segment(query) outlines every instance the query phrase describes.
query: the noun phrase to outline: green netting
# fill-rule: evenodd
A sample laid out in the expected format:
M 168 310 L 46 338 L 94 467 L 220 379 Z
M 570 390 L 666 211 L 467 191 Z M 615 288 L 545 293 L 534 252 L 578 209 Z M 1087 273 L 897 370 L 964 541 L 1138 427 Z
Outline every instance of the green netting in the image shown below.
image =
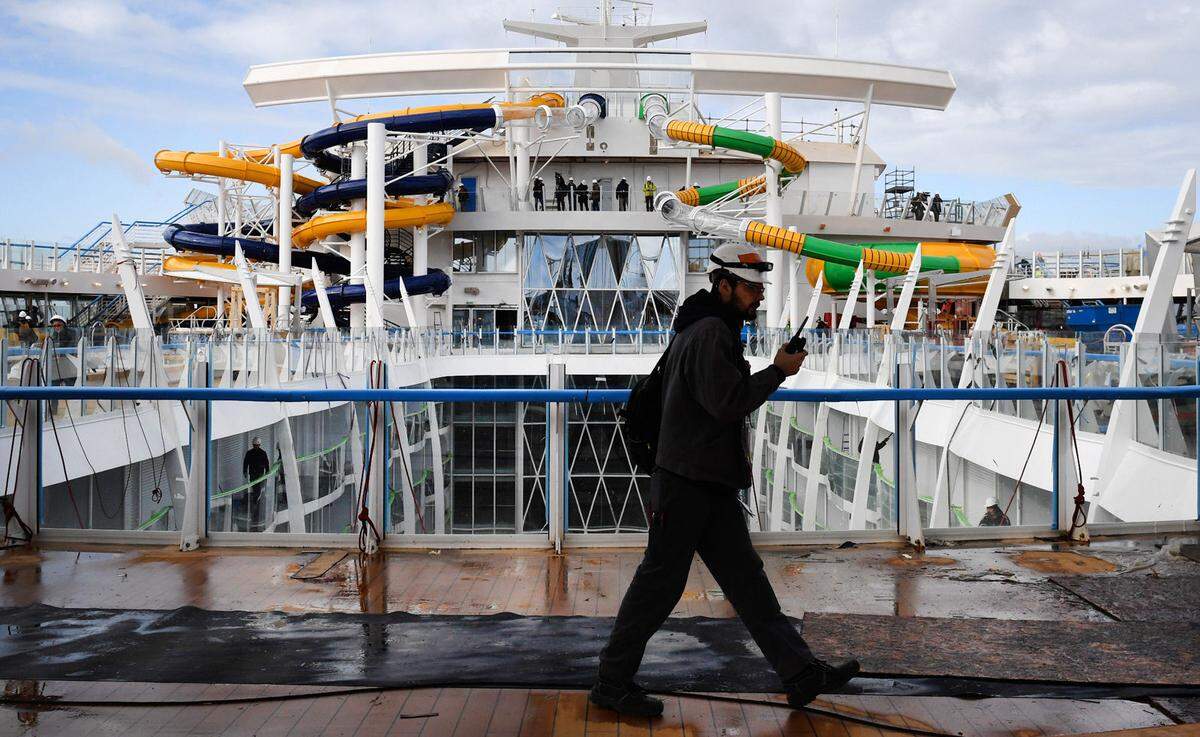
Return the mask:
M 137 527 L 138 530 L 145 530 L 147 529 L 159 521 L 169 513 L 172 507 L 168 506 L 164 506 L 157 511 Z

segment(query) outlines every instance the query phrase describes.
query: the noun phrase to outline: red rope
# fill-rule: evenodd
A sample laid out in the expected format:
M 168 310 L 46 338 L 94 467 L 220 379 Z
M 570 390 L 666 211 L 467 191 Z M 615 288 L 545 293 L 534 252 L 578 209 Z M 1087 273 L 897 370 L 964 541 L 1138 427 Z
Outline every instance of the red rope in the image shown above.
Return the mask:
M 368 495 L 375 448 L 378 441 L 378 429 L 380 416 L 379 402 L 373 402 L 371 408 L 372 417 L 367 460 L 364 466 L 359 502 L 359 510 L 357 518 L 359 522 L 358 546 L 361 553 L 366 554 L 369 535 L 373 533 L 377 546 L 382 539 L 377 527 L 371 518 L 368 503 Z M 373 359 L 368 370 L 368 388 L 378 388 L 382 385 L 383 373 L 383 362 Z

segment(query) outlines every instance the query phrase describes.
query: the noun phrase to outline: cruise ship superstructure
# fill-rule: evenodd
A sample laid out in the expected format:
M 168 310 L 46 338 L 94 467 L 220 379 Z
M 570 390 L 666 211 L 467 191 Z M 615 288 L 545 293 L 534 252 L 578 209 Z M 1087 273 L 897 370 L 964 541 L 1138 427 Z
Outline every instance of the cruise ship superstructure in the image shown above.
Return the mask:
M 319 391 L 350 388 L 517 389 L 625 389 L 652 368 L 668 342 L 674 310 L 685 296 L 707 287 L 708 254 L 725 239 L 760 245 L 775 266 L 759 320 L 744 333 L 750 364 L 760 369 L 797 328 L 805 328 L 811 356 L 784 388 L 1173 386 L 1197 384 L 1196 345 L 1173 331 L 1177 300 L 1193 300 L 1195 173 L 1186 174 L 1177 201 L 1147 215 L 1147 247 L 1136 255 L 1027 257 L 1015 253 L 1019 198 L 1008 192 L 978 203 L 946 197 L 936 216 L 869 145 L 872 111 L 882 105 L 943 111 L 956 93 L 951 72 L 845 59 L 654 46 L 705 31 L 703 22 L 651 26 L 605 9 L 597 19 L 504 23 L 508 32 L 561 45 L 511 49 L 385 53 L 251 66 L 243 85 L 254 106 L 328 105 L 331 125 L 282 142 L 235 143 L 238 131 L 215 131 L 211 150 L 185 152 L 166 140 L 154 163 L 164 176 L 193 181 L 184 209 L 164 221 L 103 222 L 70 247 L 5 242 L 0 282 L 10 332 L 3 347 L 5 384 L 253 388 L 305 392 L 303 402 L 71 399 L 9 403 L 0 437 L 14 460 L 6 488 L 22 518 L 45 538 L 177 542 L 187 550 L 201 544 L 354 544 L 368 509 L 376 546 L 552 546 L 640 542 L 648 478 L 634 471 L 613 402 L 459 401 L 353 402 L 321 398 Z M 1012 399 L 768 403 L 748 428 L 756 484 L 744 494 L 752 531 L 771 542 L 991 537 L 1109 524 L 1125 530 L 1191 525 L 1198 518 L 1195 399 L 1052 401 L 1014 394 Z M 1054 335 L 1019 324 L 1013 304 L 1042 301 L 1139 304 L 1131 323 L 1098 339 Z M 828 107 L 824 120 L 789 120 L 786 112 L 797 102 Z M 998 500 L 1012 525 L 980 527 L 989 500 Z M 20 310 L 35 317 L 37 340 L 26 341 L 15 330 Z M 66 339 L 44 324 L 54 312 L 67 317 Z M 267 456 L 265 471 L 250 460 L 255 441 Z

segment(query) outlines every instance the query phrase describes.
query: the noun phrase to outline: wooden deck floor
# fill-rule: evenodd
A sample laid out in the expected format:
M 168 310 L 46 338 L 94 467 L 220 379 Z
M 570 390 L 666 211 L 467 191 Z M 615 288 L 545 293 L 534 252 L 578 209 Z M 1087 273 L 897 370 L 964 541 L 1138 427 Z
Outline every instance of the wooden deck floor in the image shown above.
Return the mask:
M 303 581 L 290 576 L 315 555 L 297 550 L 209 549 L 185 555 L 168 549 L 117 550 L 94 547 L 84 550 L 10 551 L 0 555 L 0 607 L 44 603 L 58 606 L 169 609 L 187 605 L 219 610 L 492 613 L 613 615 L 640 556 L 639 551 L 587 550 L 556 556 L 540 551 L 393 553 L 365 563 L 351 555 L 322 578 Z M 588 705 L 585 692 L 517 689 L 423 689 L 321 695 L 327 689 L 210 684 L 167 684 L 9 681 L 5 690 L 11 696 L 39 694 L 57 705 L 37 710 L 9 705 L 0 713 L 0 735 L 530 735 L 674 735 L 728 737 L 742 735 L 896 735 L 904 733 L 768 705 L 727 703 L 698 697 L 667 698 L 667 712 L 661 720 L 628 720 Z M 914 559 L 889 546 L 845 550 L 765 550 L 763 556 L 786 612 L 798 617 L 806 611 L 836 611 L 914 616 L 980 616 L 1021 619 L 1103 619 L 1103 615 L 1056 587 L 1012 586 L 1013 580 L 1036 583 L 1052 573 L 1024 565 L 1014 549 L 959 548 Z M 1058 735 L 1158 727 L 1165 734 L 1200 734 L 1194 726 L 1178 727 L 1154 705 L 1125 700 L 965 699 L 933 697 L 837 696 L 818 700 L 816 707 L 886 723 L 965 735 Z M 703 566 L 697 562 L 675 615 L 733 616 L 732 610 Z M 1145 555 L 1127 546 L 1100 546 L 1087 553 L 1120 566 Z M 268 698 L 254 703 L 187 705 L 185 701 Z M 747 694 L 746 698 L 779 702 L 781 696 Z

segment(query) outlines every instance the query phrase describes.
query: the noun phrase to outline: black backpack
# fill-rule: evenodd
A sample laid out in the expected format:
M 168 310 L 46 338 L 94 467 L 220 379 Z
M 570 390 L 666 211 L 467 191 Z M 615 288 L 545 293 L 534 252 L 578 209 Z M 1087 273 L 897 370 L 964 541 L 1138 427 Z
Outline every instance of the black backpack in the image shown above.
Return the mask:
M 662 415 L 665 364 L 669 350 L 669 345 L 650 373 L 635 383 L 626 404 L 618 412 L 628 450 L 636 470 L 641 473 L 651 474 L 655 467 Z

